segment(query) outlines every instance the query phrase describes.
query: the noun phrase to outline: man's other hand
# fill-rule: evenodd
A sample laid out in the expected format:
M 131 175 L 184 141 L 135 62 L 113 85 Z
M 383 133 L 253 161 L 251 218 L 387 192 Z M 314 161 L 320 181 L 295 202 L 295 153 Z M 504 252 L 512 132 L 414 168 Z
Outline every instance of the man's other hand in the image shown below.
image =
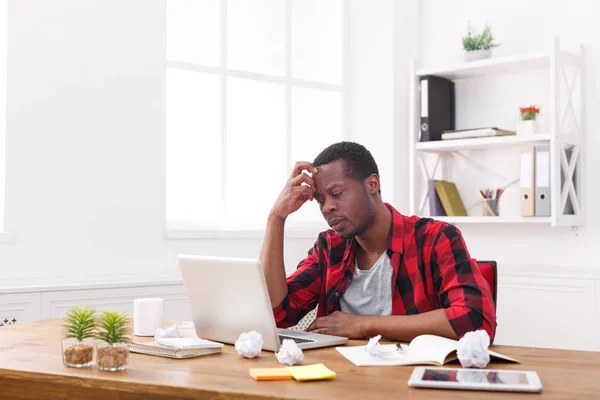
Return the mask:
M 359 316 L 359 315 L 337 311 L 327 316 L 317 318 L 307 329 L 307 331 L 315 333 L 323 334 L 346 337 L 350 339 L 364 339 L 366 335 L 364 333 L 364 322 L 366 317 Z

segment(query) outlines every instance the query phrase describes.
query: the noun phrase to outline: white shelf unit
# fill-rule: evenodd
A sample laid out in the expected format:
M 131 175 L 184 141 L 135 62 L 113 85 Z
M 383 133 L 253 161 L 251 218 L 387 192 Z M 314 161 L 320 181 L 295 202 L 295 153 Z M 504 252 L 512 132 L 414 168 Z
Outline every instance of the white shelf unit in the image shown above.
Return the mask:
M 500 216 L 496 217 L 488 216 L 454 216 L 450 217 L 446 216 L 436 216 L 435 219 L 455 224 L 479 224 L 483 223 L 490 224 L 511 224 L 528 223 L 547 224 L 551 223 L 551 217 L 506 217 Z
M 434 178 L 440 163 L 447 167 L 453 156 L 467 158 L 462 152 L 484 149 L 515 148 L 517 152 L 522 145 L 550 144 L 551 217 L 523 217 L 505 216 L 491 217 L 479 216 L 443 217 L 437 216 L 433 218 L 455 224 L 546 224 L 552 226 L 580 226 L 583 220 L 581 206 L 581 172 L 580 151 L 583 139 L 581 98 L 576 109 L 573 103 L 573 88 L 579 84 L 579 96 L 582 92 L 581 85 L 583 51 L 577 54 L 559 48 L 559 39 L 554 37 L 550 52 L 520 55 L 469 62 L 437 68 L 418 68 L 416 59 L 412 60 L 410 71 L 409 132 L 409 200 L 410 213 L 414 215 L 427 216 L 427 181 Z M 527 136 L 507 136 L 424 142 L 419 142 L 420 126 L 420 78 L 424 76 L 439 76 L 453 81 L 518 73 L 539 69 L 548 74 L 550 128 L 548 132 Z M 575 129 L 568 131 L 564 129 L 567 113 L 572 113 L 575 123 Z M 432 171 L 427 166 L 424 156 L 432 154 L 437 157 Z M 477 164 L 482 171 L 500 176 L 500 174 L 484 165 Z M 574 213 L 565 213 L 565 205 L 570 201 Z M 574 67 L 574 76 L 569 78 L 566 71 L 567 67 Z M 560 84 L 566 84 L 566 93 L 562 93 Z M 560 100 L 566 101 L 563 108 Z M 518 180 L 509 183 L 518 185 Z
M 527 137 L 521 136 L 503 136 L 465 139 L 447 140 L 427 142 L 418 142 L 415 146 L 417 151 L 434 153 L 453 152 L 461 150 L 465 150 L 486 149 L 492 147 L 496 148 L 511 147 L 519 147 L 526 144 L 547 143 L 552 139 L 550 133 L 541 133 Z

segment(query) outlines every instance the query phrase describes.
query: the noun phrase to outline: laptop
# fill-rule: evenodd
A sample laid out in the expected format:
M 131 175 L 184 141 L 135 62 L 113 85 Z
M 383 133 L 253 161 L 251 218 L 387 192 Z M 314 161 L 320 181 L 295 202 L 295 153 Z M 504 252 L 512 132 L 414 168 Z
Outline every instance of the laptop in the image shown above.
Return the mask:
M 308 349 L 347 344 L 348 338 L 284 329 L 277 329 L 262 266 L 259 260 L 255 259 L 185 255 L 178 255 L 178 260 L 191 311 L 196 333 L 201 338 L 225 343 L 234 344 L 241 333 L 253 330 L 261 333 L 263 340 L 263 350 L 278 352 L 283 339 L 293 339 L 301 349 Z

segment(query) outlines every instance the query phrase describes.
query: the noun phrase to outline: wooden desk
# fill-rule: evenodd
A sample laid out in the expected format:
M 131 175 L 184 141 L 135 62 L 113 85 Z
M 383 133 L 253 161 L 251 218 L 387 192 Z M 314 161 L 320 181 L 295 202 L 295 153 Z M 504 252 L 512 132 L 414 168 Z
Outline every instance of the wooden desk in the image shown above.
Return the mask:
M 172 399 L 209 398 L 213 399 L 298 398 L 343 399 L 362 398 L 456 399 L 507 398 L 537 399 L 541 395 L 419 389 L 407 387 L 407 380 L 414 367 L 356 367 L 331 348 L 305 351 L 305 364 L 322 362 L 337 373 L 337 377 L 331 381 L 308 382 L 284 381 L 258 382 L 251 379 L 248 372 L 251 367 L 280 367 L 273 353 L 265 352 L 257 359 L 244 359 L 239 357 L 232 346 L 226 346 L 222 354 L 183 360 L 174 360 L 158 357 L 130 354 L 129 368 L 123 372 L 104 372 L 92 368 L 76 369 L 63 366 L 61 356 L 61 319 L 53 319 L 31 324 L 15 325 L 0 328 L 0 399 Z M 556 399 L 600 399 L 600 353 L 497 346 L 498 350 L 521 360 L 522 364 L 490 364 L 491 368 L 538 370 L 544 387 L 541 397 Z

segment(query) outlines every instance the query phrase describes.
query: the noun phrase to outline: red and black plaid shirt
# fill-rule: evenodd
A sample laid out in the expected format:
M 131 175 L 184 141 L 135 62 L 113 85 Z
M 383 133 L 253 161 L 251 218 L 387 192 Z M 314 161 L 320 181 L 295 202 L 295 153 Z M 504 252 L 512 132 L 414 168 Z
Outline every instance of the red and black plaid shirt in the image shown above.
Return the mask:
M 475 260 L 471 258 L 458 228 L 446 223 L 425 218 L 403 216 L 391 206 L 386 203 L 393 216 L 387 246 L 393 270 L 392 315 L 412 315 L 444 308 L 448 319 L 459 338 L 469 331 L 485 329 L 493 341 L 496 327 L 496 317 L 492 294 L 489 285 L 482 275 Z M 296 271 L 287 278 L 288 294 L 281 304 L 273 309 L 277 325 L 281 327 L 291 327 L 318 304 L 318 316 L 324 316 L 340 310 L 340 300 L 353 279 L 356 243 L 355 239 L 342 239 L 333 229 L 321 233 L 306 259 L 300 262 Z

